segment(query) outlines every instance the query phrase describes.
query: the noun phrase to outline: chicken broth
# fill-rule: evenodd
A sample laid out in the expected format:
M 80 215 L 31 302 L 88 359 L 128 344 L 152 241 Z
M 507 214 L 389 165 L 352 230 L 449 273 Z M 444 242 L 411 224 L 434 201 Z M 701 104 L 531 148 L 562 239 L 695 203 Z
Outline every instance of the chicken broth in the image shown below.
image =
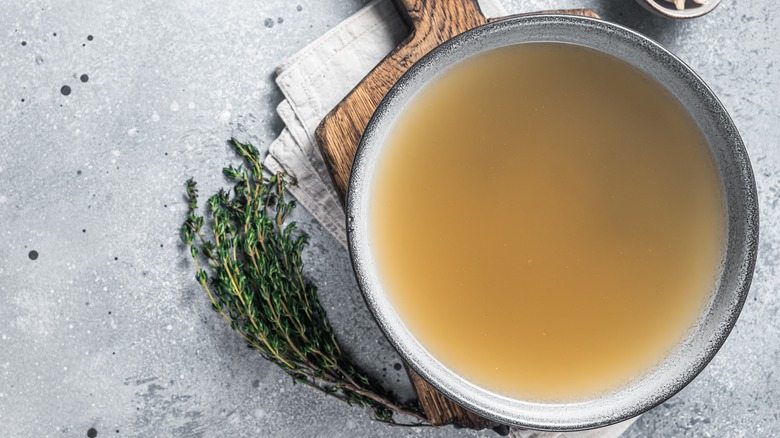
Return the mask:
M 684 336 L 708 302 L 721 263 L 725 230 L 725 210 L 719 176 L 698 126 L 672 94 L 643 72 L 612 56 L 580 46 L 554 43 L 527 43 L 488 51 L 454 66 L 422 89 L 405 108 L 388 134 L 371 187 L 370 221 L 371 247 L 382 284 L 402 321 L 423 347 L 446 366 L 470 382 L 502 395 L 540 401 L 585 399 L 616 388 L 654 367 Z

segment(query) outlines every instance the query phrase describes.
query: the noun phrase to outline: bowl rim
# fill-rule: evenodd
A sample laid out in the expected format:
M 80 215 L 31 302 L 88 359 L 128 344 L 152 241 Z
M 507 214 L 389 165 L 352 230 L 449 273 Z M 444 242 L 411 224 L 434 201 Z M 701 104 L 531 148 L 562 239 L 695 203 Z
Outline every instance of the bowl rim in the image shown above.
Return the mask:
M 431 51 L 409 69 L 383 98 L 368 124 L 356 152 L 346 197 L 346 220 L 348 249 L 358 285 L 370 311 L 383 333 L 408 365 L 442 394 L 464 407 L 491 420 L 508 425 L 539 430 L 570 431 L 603 427 L 630 419 L 662 403 L 685 387 L 706 367 L 726 340 L 746 300 L 756 261 L 758 241 L 758 207 L 755 182 L 747 153 L 732 120 L 716 96 L 686 64 L 654 41 L 628 28 L 601 20 L 570 15 L 542 14 L 511 17 L 483 25 L 455 37 Z M 371 254 L 367 201 L 371 187 L 373 164 L 384 142 L 383 134 L 393 123 L 395 117 L 412 98 L 414 93 L 437 75 L 476 53 L 457 56 L 458 50 L 501 33 L 532 32 L 549 26 L 570 28 L 584 36 L 600 32 L 603 37 L 616 38 L 638 51 L 649 52 L 654 61 L 672 63 L 681 76 L 681 80 L 696 86 L 707 106 L 708 111 L 718 115 L 720 121 L 718 127 L 728 139 L 732 159 L 736 161 L 738 185 L 743 202 L 744 223 L 736 284 L 729 294 L 717 321 L 707 320 L 711 308 L 703 312 L 694 328 L 702 333 L 689 334 L 678 348 L 683 351 L 687 343 L 695 341 L 699 349 L 690 351 L 684 367 L 667 365 L 663 375 L 654 371 L 621 389 L 594 400 L 565 403 L 543 403 L 524 401 L 494 393 L 469 382 L 449 369 L 424 349 L 404 325 L 390 303 L 378 278 Z M 437 73 L 417 85 L 411 84 L 438 63 L 441 68 Z M 677 359 L 676 351 L 664 360 Z M 651 386 L 652 378 L 663 379 Z M 702 328 L 706 321 L 708 330 L 705 334 Z

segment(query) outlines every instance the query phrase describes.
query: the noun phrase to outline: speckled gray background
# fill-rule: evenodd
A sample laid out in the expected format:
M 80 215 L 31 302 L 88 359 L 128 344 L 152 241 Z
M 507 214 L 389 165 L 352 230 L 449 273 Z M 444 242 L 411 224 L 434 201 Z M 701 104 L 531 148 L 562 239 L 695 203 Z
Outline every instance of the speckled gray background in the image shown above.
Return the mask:
M 362 6 L 365 0 L 115 1 L 13 1 L 3 1 L 0 23 L 0 437 L 81 437 L 92 427 L 101 436 L 492 436 L 468 431 L 390 428 L 370 421 L 365 413 L 299 386 L 247 348 L 210 309 L 178 241 L 178 228 L 185 214 L 181 182 L 194 175 L 207 193 L 224 184 L 218 170 L 233 157 L 223 142 L 233 135 L 265 147 L 283 127 L 273 110 L 282 97 L 273 84 L 273 67 Z M 625 434 L 630 437 L 683 436 L 768 436 L 780 434 L 780 328 L 777 291 L 780 250 L 780 127 L 780 50 L 777 45 L 780 15 L 772 0 L 726 0 L 712 15 L 691 21 L 675 22 L 653 17 L 629 0 L 577 1 L 505 0 L 512 13 L 556 7 L 591 6 L 607 18 L 645 33 L 682 57 L 710 84 L 734 117 L 753 160 L 760 200 L 762 237 L 752 292 L 735 330 L 711 365 L 679 395 L 645 415 Z M 308 273 L 320 286 L 322 298 L 343 341 L 364 366 L 407 395 L 409 390 L 397 359 L 367 313 L 354 281 L 346 251 L 300 208 L 295 217 L 313 238 L 306 255 Z

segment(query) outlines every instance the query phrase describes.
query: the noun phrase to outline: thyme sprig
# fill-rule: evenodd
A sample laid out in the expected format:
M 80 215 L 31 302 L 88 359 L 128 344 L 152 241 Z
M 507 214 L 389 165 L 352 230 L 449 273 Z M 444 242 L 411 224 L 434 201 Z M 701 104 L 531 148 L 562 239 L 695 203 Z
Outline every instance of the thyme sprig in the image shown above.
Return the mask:
M 222 189 L 208 199 L 209 235 L 205 235 L 205 217 L 198 214 L 198 189 L 192 178 L 186 182 L 186 194 L 189 204 L 189 214 L 182 227 L 182 239 L 188 247 L 195 264 L 196 278 L 210 299 L 212 306 L 250 346 L 290 375 L 293 379 L 343 401 L 370 409 L 375 419 L 395 424 L 394 412 L 414 417 L 421 425 L 427 420 L 418 403 L 402 403 L 361 370 L 343 353 L 316 294 L 316 287 L 303 276 L 302 250 L 307 243 L 307 235 L 297 231 L 295 222 L 286 221 L 296 202 L 285 199 L 286 176 L 280 173 L 265 178 L 257 148 L 233 139 L 229 143 L 244 160 L 244 166 L 223 168 L 223 173 L 233 184 L 232 194 Z

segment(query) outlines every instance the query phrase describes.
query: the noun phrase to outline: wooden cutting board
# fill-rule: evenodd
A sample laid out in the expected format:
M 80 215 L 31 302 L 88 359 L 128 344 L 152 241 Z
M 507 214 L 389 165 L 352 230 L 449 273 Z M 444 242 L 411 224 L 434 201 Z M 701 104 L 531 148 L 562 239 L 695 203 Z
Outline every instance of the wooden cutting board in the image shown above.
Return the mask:
M 463 32 L 484 24 L 501 19 L 487 19 L 482 13 L 476 0 L 395 0 L 398 11 L 409 27 L 410 34 L 382 61 L 324 118 L 316 131 L 318 145 L 329 168 L 339 195 L 343 203 L 348 184 L 353 159 L 363 132 L 380 101 L 400 77 L 418 60 L 438 45 Z M 430 424 L 438 425 L 453 424 L 474 429 L 495 428 L 500 426 L 462 408 L 439 393 L 411 369 L 406 368 Z M 545 11 L 544 12 L 580 15 L 599 18 L 594 12 L 588 9 Z

